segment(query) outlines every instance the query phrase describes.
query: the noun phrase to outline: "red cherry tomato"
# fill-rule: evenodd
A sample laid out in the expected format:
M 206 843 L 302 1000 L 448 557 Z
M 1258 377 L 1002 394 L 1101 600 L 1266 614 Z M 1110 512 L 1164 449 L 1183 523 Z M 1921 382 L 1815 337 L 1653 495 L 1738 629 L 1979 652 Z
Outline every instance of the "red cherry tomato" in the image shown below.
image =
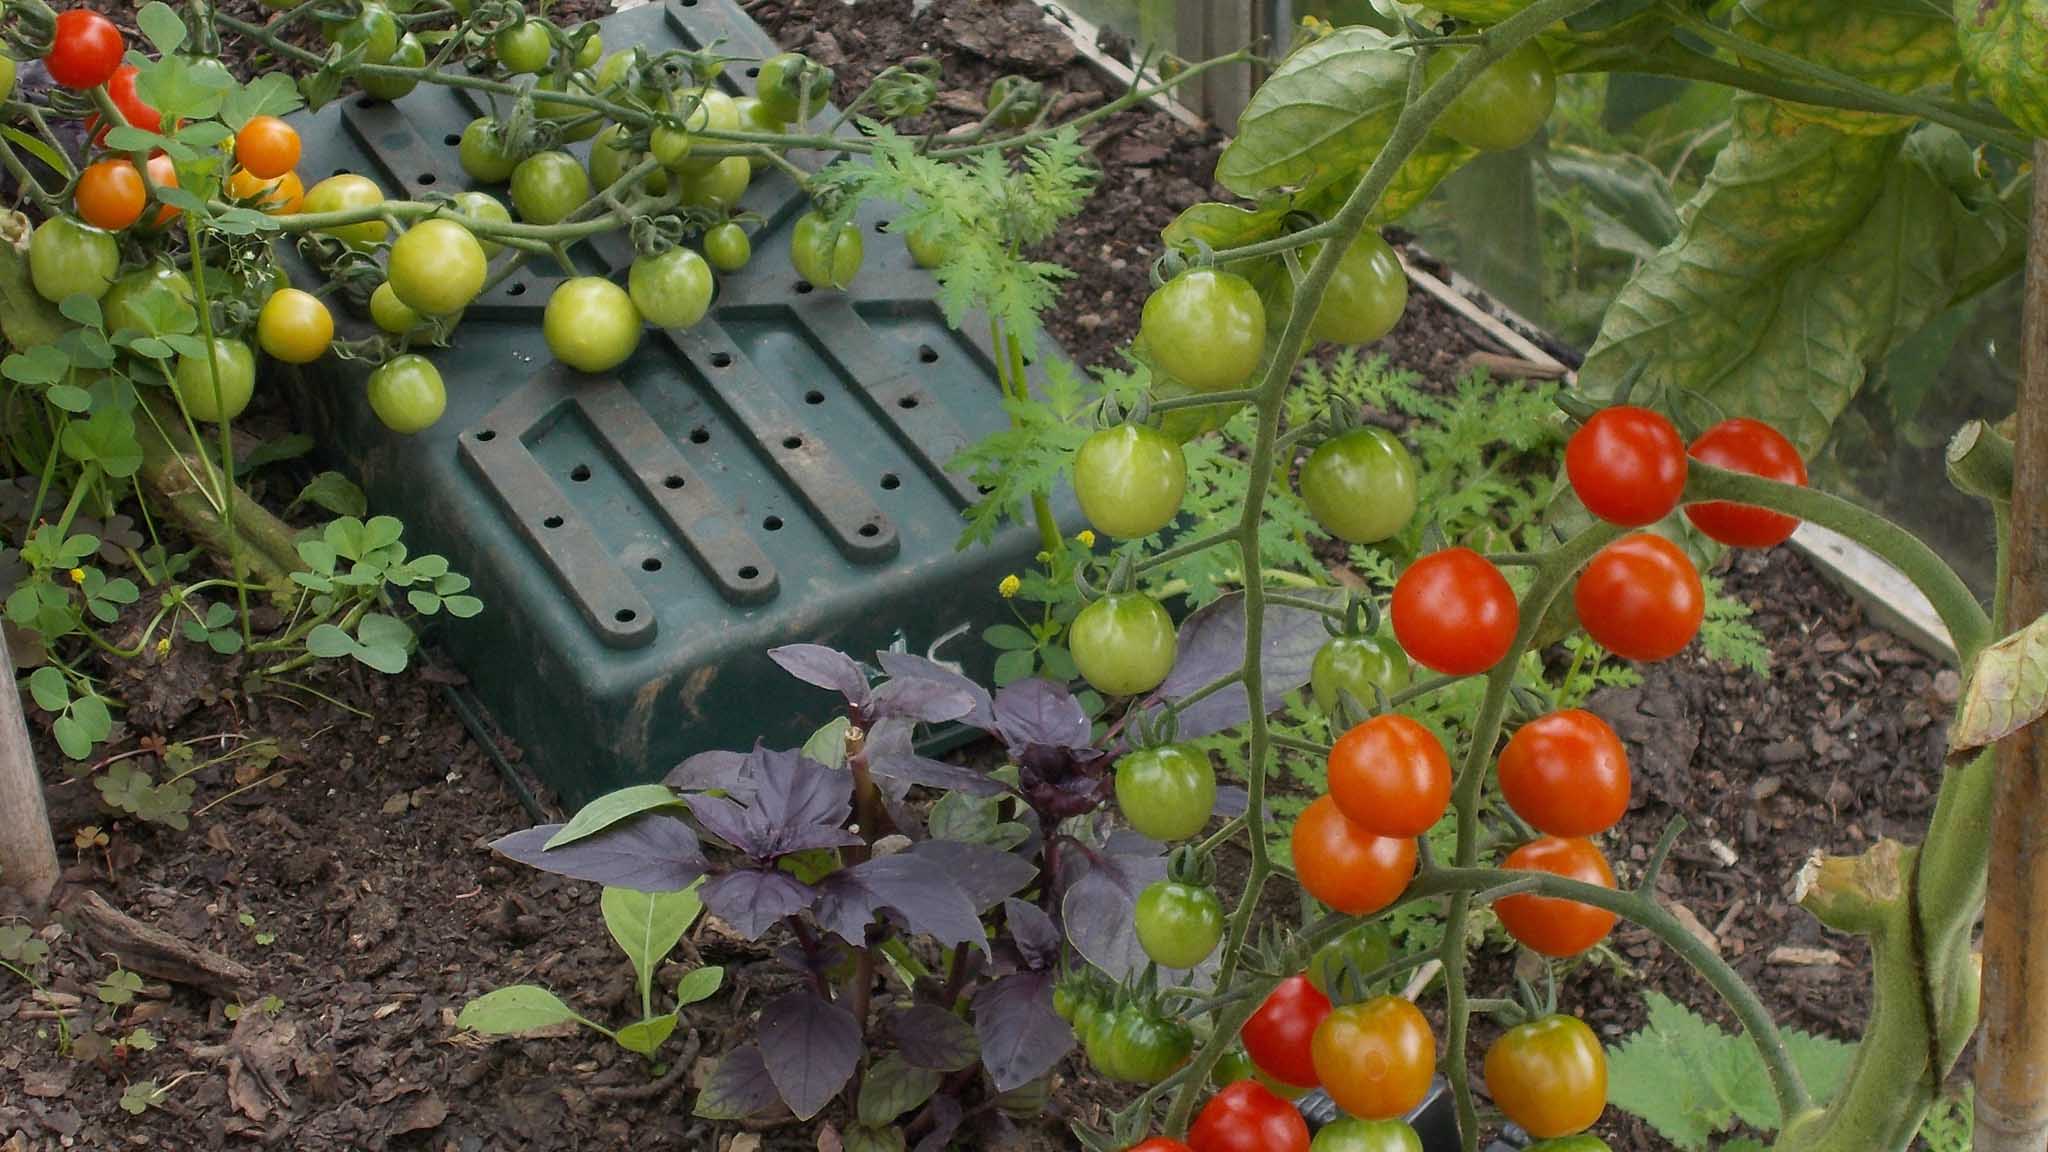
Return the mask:
M 1164 1137 L 1150 1137 L 1129 1148 L 1125 1152 L 1193 1152 L 1186 1144 Z
M 167 154 L 159 153 L 150 158 L 147 164 L 147 170 L 150 181 L 157 189 L 176 188 L 180 186 L 174 161 Z M 165 203 L 152 218 L 152 225 L 162 227 L 180 214 L 180 209 Z
M 1372 834 L 1388 837 L 1415 837 L 1427 832 L 1445 812 L 1452 792 L 1452 771 L 1447 752 L 1435 734 L 1414 719 L 1398 714 L 1385 714 L 1356 725 L 1336 741 L 1328 760 L 1328 795 L 1352 823 Z
M 1596 642 L 1624 659 L 1651 662 L 1669 658 L 1688 646 L 1704 619 L 1705 600 L 1703 586 L 1694 565 L 1677 545 L 1651 533 L 1634 533 L 1604 547 L 1588 564 L 1575 586 L 1574 603 L 1584 629 Z
M 1695 440 L 1690 449 L 1690 456 L 1716 467 L 1800 486 L 1807 484 L 1807 471 L 1796 447 L 1775 429 L 1760 421 L 1737 418 L 1717 423 Z M 1701 532 L 1721 543 L 1737 547 L 1766 548 L 1780 544 L 1790 537 L 1800 523 L 1796 518 L 1751 505 L 1712 501 L 1687 506 L 1686 515 Z
M 1469 675 L 1486 671 L 1507 655 L 1519 625 L 1519 609 L 1511 586 L 1493 565 L 1471 549 L 1456 546 L 1421 557 L 1400 576 L 1391 598 L 1391 616 L 1397 641 L 1413 660 L 1446 675 Z
M 1305 975 L 1294 975 L 1281 982 L 1242 1027 L 1241 1036 L 1247 1053 L 1257 1068 L 1276 1081 L 1295 1087 L 1314 1088 L 1318 1082 L 1310 1045 L 1316 1028 L 1332 1009 L 1331 1000 Z
M 1189 1131 L 1189 1145 L 1193 1152 L 1308 1152 L 1311 1137 L 1301 1114 L 1290 1104 L 1256 1081 L 1240 1080 L 1225 1087 L 1208 1101 Z
M 1553 957 L 1568 957 L 1585 951 L 1601 941 L 1612 930 L 1617 918 L 1614 913 L 1578 901 L 1518 893 L 1495 902 L 1495 913 L 1510 935 L 1536 952 Z M 1518 847 L 1502 863 L 1505 869 L 1545 872 L 1612 889 L 1614 876 L 1602 852 L 1588 840 L 1545 836 Z
M 1648 408 L 1622 405 L 1596 411 L 1568 440 L 1565 457 L 1567 474 L 1575 493 L 1591 513 L 1604 520 L 1625 527 L 1640 527 L 1660 521 L 1678 505 L 1687 478 L 1686 455 L 1683 440 L 1669 419 Z
M 162 132 L 163 118 L 160 112 L 141 98 L 135 85 L 140 69 L 131 65 L 121 65 L 106 83 L 108 93 L 128 125 L 150 132 Z M 103 144 L 112 125 L 104 124 L 97 115 L 87 117 L 86 124 L 88 131 L 92 132 L 94 145 Z
M 1538 830 L 1554 836 L 1590 836 L 1614 826 L 1626 812 L 1630 794 L 1630 771 L 1625 748 L 1613 729 L 1592 712 L 1570 708 L 1547 714 L 1522 726 L 1511 737 L 1499 758 L 1498 777 L 1503 798 L 1518 815 Z
M 54 81 L 64 87 L 80 90 L 93 88 L 107 82 L 120 65 L 124 42 L 119 29 L 106 17 L 87 9 L 74 9 L 57 15 L 51 51 L 44 57 L 44 64 Z
M 1310 803 L 1297 820 L 1289 842 L 1298 881 L 1308 893 L 1335 910 L 1352 915 L 1366 915 L 1387 907 L 1399 897 L 1415 873 L 1417 851 L 1414 839 L 1375 836 L 1349 821 L 1327 794 Z

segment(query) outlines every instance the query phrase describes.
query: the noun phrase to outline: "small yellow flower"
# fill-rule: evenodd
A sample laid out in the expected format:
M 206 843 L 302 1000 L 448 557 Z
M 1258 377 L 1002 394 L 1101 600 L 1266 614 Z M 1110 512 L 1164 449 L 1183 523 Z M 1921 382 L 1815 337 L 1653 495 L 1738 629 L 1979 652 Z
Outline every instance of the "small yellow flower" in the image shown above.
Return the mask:
M 1096 537 L 1092 530 L 1085 529 L 1078 533 L 1075 539 L 1085 548 L 1092 549 L 1096 542 Z
M 167 655 L 170 651 L 172 645 L 170 638 L 166 636 L 157 641 L 155 647 L 156 653 L 160 656 Z
M 74 584 L 81 585 L 86 581 L 86 573 L 84 569 L 75 567 L 69 571 L 68 575 Z
M 1017 575 L 1011 574 L 1005 576 L 1000 582 L 998 588 L 1000 595 L 1006 599 L 1014 598 L 1021 588 L 1021 580 Z

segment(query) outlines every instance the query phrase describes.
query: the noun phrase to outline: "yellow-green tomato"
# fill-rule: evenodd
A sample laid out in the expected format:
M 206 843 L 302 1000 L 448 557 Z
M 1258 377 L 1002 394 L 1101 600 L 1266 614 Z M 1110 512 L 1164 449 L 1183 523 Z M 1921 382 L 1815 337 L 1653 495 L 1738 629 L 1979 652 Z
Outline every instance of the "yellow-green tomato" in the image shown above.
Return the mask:
M 714 277 L 708 262 L 695 251 L 678 246 L 656 255 L 643 255 L 636 259 L 629 270 L 628 285 L 631 300 L 645 321 L 661 328 L 682 329 L 693 326 L 704 316 L 714 293 Z
M 481 246 L 470 232 L 452 220 L 436 218 L 422 221 L 403 233 L 389 251 L 389 283 L 398 299 L 416 312 L 431 316 L 449 315 L 461 311 L 480 294 L 487 272 L 487 259 Z
M 373 98 L 386 101 L 396 101 L 410 94 L 420 81 L 414 77 L 386 77 L 364 76 L 358 81 L 364 92 Z M 394 51 L 385 64 L 394 67 L 419 68 L 425 65 L 427 57 L 423 43 L 414 35 L 408 32 L 401 36 Z
M 13 93 L 17 75 L 17 61 L 10 56 L 0 55 L 0 100 L 10 97 Z
M 1316 448 L 1300 472 L 1300 491 L 1312 515 L 1325 530 L 1348 543 L 1367 544 L 1386 540 L 1405 528 L 1416 510 L 1418 495 L 1414 461 L 1405 446 L 1389 431 L 1375 427 L 1361 427 L 1328 439 Z
M 733 100 L 738 116 L 738 130 L 752 133 L 769 134 L 784 134 L 788 124 L 773 117 L 766 109 L 758 97 L 742 96 Z M 771 161 L 764 155 L 750 155 L 747 159 L 751 170 L 758 171 L 770 165 Z
M 430 427 L 439 420 L 446 407 L 445 387 L 439 370 L 424 356 L 404 353 L 373 370 L 367 385 L 368 401 L 374 414 L 391 430 L 404 434 L 415 434 Z
M 302 211 L 305 215 L 369 209 L 384 202 L 385 195 L 375 182 L 359 174 L 345 173 L 322 180 L 306 192 Z M 382 242 L 388 233 L 387 224 L 379 217 L 358 222 L 321 229 L 323 233 L 334 236 L 356 250 L 367 250 Z
M 1361 234 L 1339 261 L 1311 324 L 1311 336 L 1316 340 L 1355 345 L 1371 344 L 1390 332 L 1404 313 L 1409 285 L 1393 248 L 1374 231 Z M 1313 261 L 1317 248 L 1312 248 L 1305 258 Z
M 232 420 L 245 410 L 252 396 L 255 379 L 255 361 L 253 351 L 243 341 L 216 337 L 212 342 L 213 354 L 181 355 L 175 368 L 174 381 L 178 393 L 189 413 L 196 420 L 218 423 Z M 214 372 L 216 361 L 218 368 L 217 388 Z
M 1197 967 L 1213 952 L 1224 930 L 1224 913 L 1217 895 L 1207 887 L 1167 880 L 1153 883 L 1141 892 L 1135 906 L 1135 931 L 1146 956 L 1163 968 L 1185 970 Z
M 1182 446 L 1157 428 L 1136 424 L 1125 424 L 1098 430 L 1087 439 L 1077 453 L 1074 466 L 1074 488 L 1083 513 L 1097 531 L 1118 539 L 1135 539 L 1151 535 L 1170 524 L 1179 511 L 1186 484 L 1186 466 Z
M 522 160 L 513 171 L 510 192 L 513 206 L 523 221 L 541 225 L 560 223 L 591 198 L 591 185 L 583 167 L 569 152 L 545 151 Z
M 1391 636 L 1338 636 L 1330 639 L 1318 651 L 1312 663 L 1311 689 L 1318 708 L 1327 715 L 1333 715 L 1339 703 L 1347 694 L 1365 708 L 1374 707 L 1381 694 L 1390 697 L 1409 686 L 1412 672 L 1407 656 Z
M 588 167 L 592 186 L 597 189 L 609 189 L 628 171 L 646 159 L 646 154 L 631 151 L 624 143 L 625 128 L 615 124 L 604 127 L 592 141 Z M 665 170 L 657 169 L 643 179 L 640 188 L 650 195 L 664 195 L 668 192 L 670 177 Z
M 378 286 L 371 295 L 369 306 L 373 323 L 381 330 L 392 335 L 404 335 L 424 325 L 424 319 L 399 299 L 387 281 Z
M 738 205 L 750 182 L 752 170 L 744 157 L 733 156 L 725 158 L 708 170 L 682 175 L 682 203 L 687 206 L 707 208 L 715 212 L 729 211 Z
M 29 260 L 31 279 L 37 293 L 52 303 L 60 303 L 70 295 L 84 295 L 96 300 L 109 294 L 120 264 L 119 246 L 112 234 L 84 223 L 72 217 L 59 215 L 50 217 L 36 228 L 30 240 Z
M 930 227 L 920 230 L 909 231 L 903 234 L 906 246 L 915 264 L 920 268 L 936 269 L 944 262 L 950 247 L 936 229 Z
M 858 273 L 864 257 L 864 243 L 859 227 L 850 221 L 839 227 L 835 237 L 829 218 L 814 212 L 800 218 L 792 230 L 791 259 L 797 274 L 816 287 L 842 289 L 850 285 Z
M 1170 616 L 1158 602 L 1140 592 L 1106 594 L 1087 605 L 1077 614 L 1069 629 L 1069 649 L 1078 670 L 1087 683 L 1105 696 L 1132 696 L 1149 692 L 1163 682 L 1171 670 L 1177 650 L 1177 638 Z
M 490 117 L 480 117 L 470 122 L 461 133 L 458 155 L 460 165 L 471 178 L 482 183 L 502 183 L 511 177 L 521 157 L 508 149 L 500 136 L 500 125 Z
M 457 193 L 453 199 L 454 204 L 462 214 L 474 220 L 512 223 L 511 212 L 502 202 L 488 193 L 473 190 Z M 477 235 L 476 239 L 488 259 L 494 257 L 503 249 L 503 245 L 482 235 Z
M 1202 393 L 1242 388 L 1263 356 L 1266 334 L 1265 310 L 1254 285 L 1239 275 L 1207 268 L 1185 271 L 1149 295 L 1142 309 L 1140 334 L 1154 363 L 1166 373 Z
M 716 164 L 721 157 L 697 157 L 691 155 L 695 134 L 707 130 L 731 132 L 740 128 L 739 112 L 733 98 L 714 88 L 686 90 L 674 96 L 673 115 L 682 123 L 680 128 L 665 124 L 657 126 L 652 133 L 650 146 L 656 159 L 672 171 L 703 171 Z
M 744 228 L 736 222 L 728 222 L 710 228 L 703 237 L 702 246 L 707 260 L 717 271 L 730 273 L 740 271 L 751 259 L 751 240 Z
M 301 365 L 313 362 L 325 354 L 332 342 L 334 327 L 332 316 L 324 303 L 311 294 L 295 288 L 284 288 L 272 294 L 260 310 L 258 320 L 258 342 L 265 353 L 282 362 Z
M 626 361 L 639 346 L 643 321 L 627 291 L 601 277 L 587 276 L 566 280 L 556 290 L 546 306 L 543 318 L 543 332 L 547 345 L 559 361 L 588 374 L 606 372 Z
M 1557 95 L 1554 65 L 1540 44 L 1532 39 L 1483 71 L 1446 109 L 1437 124 L 1453 140 L 1488 152 L 1517 148 L 1535 136 L 1553 111 Z M 1432 54 L 1428 70 L 1432 80 L 1452 68 L 1466 49 L 1453 49 Z
M 1203 830 L 1213 813 L 1216 793 L 1215 772 L 1206 752 L 1186 745 L 1159 745 L 1130 752 L 1117 762 L 1114 787 L 1120 811 L 1128 824 L 1141 835 L 1165 844 L 1189 838 Z
M 1355 1117 L 1342 1117 L 1319 1131 L 1310 1146 L 1309 1152 L 1423 1152 L 1423 1146 L 1418 1135 L 1410 1125 L 1398 1119 L 1363 1119 Z
M 171 299 L 182 300 L 188 307 L 194 304 L 196 296 L 191 282 L 181 270 L 163 263 L 152 263 L 145 268 L 120 276 L 101 300 L 104 328 L 109 334 L 126 330 L 156 335 L 158 329 L 151 316 L 170 307 Z

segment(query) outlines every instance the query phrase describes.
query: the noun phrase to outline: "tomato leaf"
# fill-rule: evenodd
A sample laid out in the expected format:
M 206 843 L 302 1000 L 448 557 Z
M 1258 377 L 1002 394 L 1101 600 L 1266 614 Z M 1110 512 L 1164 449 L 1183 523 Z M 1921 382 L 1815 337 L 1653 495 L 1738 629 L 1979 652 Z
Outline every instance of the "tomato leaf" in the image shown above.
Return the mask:
M 2048 57 L 2048 12 L 2038 0 L 1987 0 L 1957 6 L 1959 46 L 1971 71 L 1982 84 L 1996 106 L 2031 136 L 2048 136 L 2048 74 L 2039 63 Z
M 769 1003 L 759 1015 L 758 1040 L 763 1063 L 771 1080 L 798 1119 L 807 1120 L 824 1108 L 853 1075 L 862 1051 L 861 1027 L 848 1010 L 809 991 L 793 991 Z
M 1317 187 L 1366 169 L 1388 139 L 1406 98 L 1412 55 L 1388 49 L 1389 36 L 1370 27 L 1346 27 L 1289 54 L 1255 93 L 1240 117 L 1237 135 L 1218 160 L 1216 180 L 1236 194 L 1251 197 L 1287 186 Z
M 1950 736 L 1950 755 L 1960 757 L 1999 741 L 2048 714 L 2048 615 L 2044 615 L 2018 632 L 1982 650 L 1977 657 Z

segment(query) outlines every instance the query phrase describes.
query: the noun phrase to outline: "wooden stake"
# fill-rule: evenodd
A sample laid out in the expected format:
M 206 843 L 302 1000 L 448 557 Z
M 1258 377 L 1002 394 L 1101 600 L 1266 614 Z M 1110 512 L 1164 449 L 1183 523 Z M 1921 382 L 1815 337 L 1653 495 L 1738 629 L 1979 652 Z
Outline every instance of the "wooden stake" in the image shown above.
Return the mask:
M 14 682 L 14 666 L 6 645 L 4 630 L 0 630 L 0 670 L 6 673 L 8 684 L 0 693 L 0 884 L 18 890 L 33 908 L 46 907 L 58 881 L 59 865 L 45 806 L 42 785 L 35 766 L 21 705 L 21 696 Z

